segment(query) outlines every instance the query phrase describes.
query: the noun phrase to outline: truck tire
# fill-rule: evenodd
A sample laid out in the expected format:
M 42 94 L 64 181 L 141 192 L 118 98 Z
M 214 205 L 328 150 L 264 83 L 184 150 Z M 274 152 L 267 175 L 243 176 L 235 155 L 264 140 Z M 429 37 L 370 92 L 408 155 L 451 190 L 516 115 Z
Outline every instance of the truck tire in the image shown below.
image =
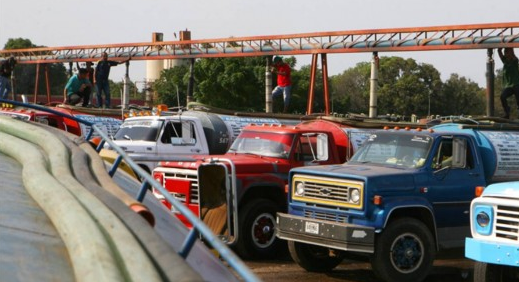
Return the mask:
M 474 266 L 474 282 L 490 282 L 513 281 L 517 281 L 518 270 L 517 267 L 512 267 L 508 266 L 491 264 L 487 263 L 480 262 L 476 262 Z
M 399 282 L 410 281 L 414 282 L 423 280 L 431 270 L 436 252 L 436 248 L 433 237 L 426 225 L 420 221 L 413 218 L 400 218 L 388 224 L 384 231 L 377 236 L 375 243 L 375 251 L 371 258 L 372 267 L 376 275 L 388 282 L 392 281 Z
M 235 250 L 241 258 L 252 259 L 260 259 L 271 258 L 275 256 L 286 252 L 286 243 L 276 237 L 275 233 L 276 219 L 276 213 L 281 209 L 273 202 L 266 199 L 257 199 L 250 202 L 239 211 L 239 227 L 240 231 L 236 245 Z
M 291 256 L 294 261 L 300 266 L 306 270 L 310 272 L 327 272 L 333 269 L 342 262 L 343 258 L 339 255 L 340 256 L 330 256 L 330 250 L 329 248 L 301 243 L 292 241 L 288 241 L 288 248 Z

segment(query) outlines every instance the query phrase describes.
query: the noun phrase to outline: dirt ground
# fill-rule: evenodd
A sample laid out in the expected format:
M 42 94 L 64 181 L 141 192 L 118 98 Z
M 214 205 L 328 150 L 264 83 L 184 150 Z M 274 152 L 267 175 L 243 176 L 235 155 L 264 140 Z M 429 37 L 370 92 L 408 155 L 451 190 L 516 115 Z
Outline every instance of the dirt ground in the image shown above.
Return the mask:
M 380 280 L 372 273 L 370 263 L 366 262 L 350 261 L 346 260 L 331 272 L 327 273 L 310 273 L 301 268 L 288 257 L 284 257 L 280 259 L 264 261 L 244 261 L 258 277 L 264 281 L 302 282 L 309 281 L 315 281 L 332 282 L 336 281 L 347 282 L 377 282 Z M 473 262 L 458 255 L 451 256 L 447 255 L 446 257 L 440 258 L 435 261 L 432 273 L 427 277 L 426 282 L 455 282 L 472 281 L 472 274 Z

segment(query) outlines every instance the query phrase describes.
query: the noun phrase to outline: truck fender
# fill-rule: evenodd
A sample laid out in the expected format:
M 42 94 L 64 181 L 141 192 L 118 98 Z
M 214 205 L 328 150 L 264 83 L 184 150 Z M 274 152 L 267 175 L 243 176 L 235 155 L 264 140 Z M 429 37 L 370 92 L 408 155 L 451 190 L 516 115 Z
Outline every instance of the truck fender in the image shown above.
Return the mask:
M 395 201 L 384 202 L 383 207 L 383 212 L 379 212 L 376 216 L 376 223 L 377 233 L 381 232 L 391 221 L 401 216 L 410 216 L 422 221 L 430 230 L 434 237 L 436 246 L 438 250 L 438 243 L 436 224 L 432 207 L 429 202 L 419 198 L 410 198 L 403 201 L 400 199 L 395 199 Z

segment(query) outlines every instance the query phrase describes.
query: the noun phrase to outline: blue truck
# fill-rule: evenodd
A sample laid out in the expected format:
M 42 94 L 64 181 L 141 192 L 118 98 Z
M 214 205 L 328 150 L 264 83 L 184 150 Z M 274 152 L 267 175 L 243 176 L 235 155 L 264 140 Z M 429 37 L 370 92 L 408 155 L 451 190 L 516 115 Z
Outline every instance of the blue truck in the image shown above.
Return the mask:
M 426 130 L 416 129 L 394 129 L 377 131 L 370 135 L 348 163 L 340 165 L 295 168 L 289 172 L 288 201 L 288 212 L 277 214 L 277 236 L 288 241 L 290 255 L 304 270 L 317 272 L 328 271 L 335 267 L 346 257 L 358 257 L 359 254 L 369 258 L 375 274 L 384 281 L 422 281 L 431 270 L 437 251 L 458 248 L 462 250 L 466 237 L 470 236 L 470 204 L 477 191 L 492 183 L 519 180 L 519 152 L 511 150 L 519 138 L 519 127 L 491 123 L 473 125 L 448 123 L 438 125 Z
M 471 206 L 471 214 L 470 218 L 472 238 L 466 238 L 465 251 L 465 256 L 476 261 L 474 269 L 474 282 L 509 281 L 517 281 L 519 274 L 519 182 L 505 182 L 491 185 L 485 188 L 481 196 L 473 200 Z M 515 147 L 509 148 L 515 152 L 519 151 L 519 139 Z M 519 171 L 519 162 L 516 167 Z

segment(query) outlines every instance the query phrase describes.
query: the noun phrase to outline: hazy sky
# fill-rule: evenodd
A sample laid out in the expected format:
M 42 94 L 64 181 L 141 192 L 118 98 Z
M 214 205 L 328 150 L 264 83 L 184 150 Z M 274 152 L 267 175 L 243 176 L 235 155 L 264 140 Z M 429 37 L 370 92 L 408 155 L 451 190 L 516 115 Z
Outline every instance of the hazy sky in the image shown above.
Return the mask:
M 203 39 L 316 32 L 406 27 L 510 22 L 519 21 L 519 2 L 515 0 L 436 0 L 432 1 L 406 0 L 266 0 L 259 1 L 243 0 L 201 0 L 187 1 L 165 0 L 92 0 L 87 1 L 67 0 L 0 0 L 0 49 L 4 46 L 9 38 L 28 38 L 35 44 L 49 47 L 140 42 L 150 42 L 152 32 L 163 32 L 165 41 L 174 40 L 173 33 L 187 29 L 191 31 L 192 39 Z M 379 53 L 380 56 L 399 56 L 434 65 L 441 73 L 443 81 L 453 73 L 457 73 L 485 86 L 486 50 L 471 51 L 445 51 L 421 52 Z M 328 55 L 329 75 L 338 74 L 360 62 L 370 60 L 371 53 Z M 134 81 L 142 81 L 145 77 L 145 62 L 133 61 L 130 68 L 130 78 Z M 118 82 L 124 73 L 124 66 L 114 67 L 111 77 Z M 297 68 L 310 63 L 311 56 L 298 56 Z M 502 68 L 501 62 L 496 60 L 496 68 Z

